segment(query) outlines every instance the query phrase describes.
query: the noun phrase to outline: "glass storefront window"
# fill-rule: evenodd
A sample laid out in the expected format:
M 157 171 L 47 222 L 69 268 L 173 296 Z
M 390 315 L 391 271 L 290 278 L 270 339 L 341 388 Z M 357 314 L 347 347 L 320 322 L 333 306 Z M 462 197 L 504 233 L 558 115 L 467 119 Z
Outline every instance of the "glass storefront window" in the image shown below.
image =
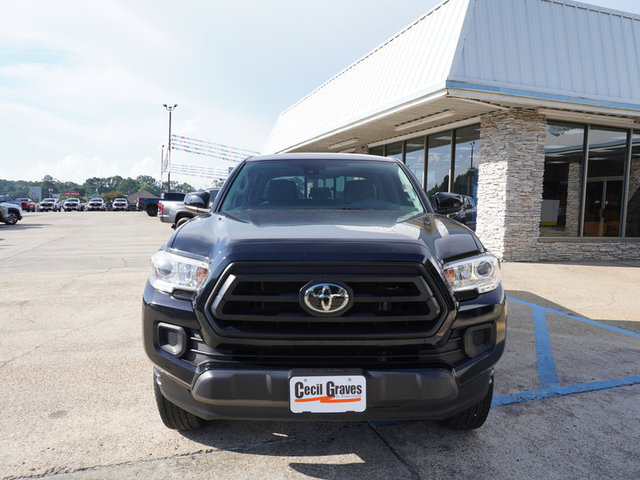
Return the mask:
M 402 161 L 402 142 L 398 142 L 386 145 L 386 156 L 389 157 L 395 158 L 401 161 Z
M 592 127 L 589 132 L 589 156 L 587 172 L 587 180 L 585 200 L 583 235 L 600 237 L 605 236 L 620 236 L 622 205 L 622 200 L 627 149 L 627 130 L 598 127 Z
M 428 138 L 427 175 L 427 179 L 425 189 L 428 196 L 438 192 L 444 192 L 449 191 L 449 177 L 451 165 L 451 130 L 437 134 L 431 135 Z
M 384 156 L 384 146 L 377 146 L 375 147 L 370 147 L 368 150 L 368 154 L 373 155 Z
M 405 162 L 407 166 L 414 174 L 423 188 L 424 188 L 424 177 L 425 155 L 424 145 L 425 141 L 425 137 L 419 137 L 419 138 L 408 140 L 405 144 Z
M 472 197 L 476 202 L 477 196 L 478 164 L 480 145 L 480 125 L 476 124 L 468 127 L 460 128 L 455 131 L 455 150 L 453 192 Z
M 584 157 L 584 140 L 585 130 L 584 126 L 576 124 L 556 122 L 548 123 L 545 145 L 545 162 L 543 182 L 543 197 L 540 226 L 540 236 L 577 236 L 579 232 L 579 217 L 582 192 L 582 184 Z
M 640 237 L 640 130 L 635 130 L 632 136 L 632 149 L 629 181 L 628 188 L 626 226 L 626 237 Z

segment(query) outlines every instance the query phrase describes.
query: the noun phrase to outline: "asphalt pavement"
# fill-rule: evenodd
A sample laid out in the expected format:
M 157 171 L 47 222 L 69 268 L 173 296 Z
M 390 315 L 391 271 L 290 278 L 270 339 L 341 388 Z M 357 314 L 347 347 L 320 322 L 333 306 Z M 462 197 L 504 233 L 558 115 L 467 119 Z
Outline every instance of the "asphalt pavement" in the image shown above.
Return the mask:
M 486 424 L 479 430 L 463 433 L 451 432 L 430 421 L 331 423 L 218 421 L 199 432 L 181 433 L 165 429 L 157 413 L 152 391 L 152 368 L 143 351 L 141 333 L 141 300 L 151 255 L 167 240 L 172 230 L 157 219 L 138 212 L 29 213 L 17 226 L 0 225 L 0 479 L 29 478 L 74 479 L 256 479 L 552 479 L 557 478 L 640 479 L 640 265 L 621 262 L 605 265 L 504 263 L 504 283 L 509 296 L 509 319 L 506 352 L 497 367 L 494 404 Z

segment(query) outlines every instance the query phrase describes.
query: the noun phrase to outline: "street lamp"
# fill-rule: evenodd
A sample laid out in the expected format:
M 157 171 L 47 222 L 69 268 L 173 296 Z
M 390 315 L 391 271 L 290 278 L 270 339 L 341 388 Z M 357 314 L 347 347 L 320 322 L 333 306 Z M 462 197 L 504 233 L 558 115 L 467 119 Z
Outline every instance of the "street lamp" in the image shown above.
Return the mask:
M 168 192 L 171 193 L 170 186 L 170 177 L 171 155 L 171 127 L 172 113 L 178 105 L 176 103 L 172 106 L 168 106 L 167 104 L 163 104 L 169 113 L 169 127 L 168 150 L 168 176 L 167 174 L 168 182 Z
M 160 180 L 160 189 L 162 192 L 162 184 L 163 172 L 164 154 L 164 149 L 165 145 L 163 144 L 161 147 L 161 158 L 160 165 L 161 169 Z

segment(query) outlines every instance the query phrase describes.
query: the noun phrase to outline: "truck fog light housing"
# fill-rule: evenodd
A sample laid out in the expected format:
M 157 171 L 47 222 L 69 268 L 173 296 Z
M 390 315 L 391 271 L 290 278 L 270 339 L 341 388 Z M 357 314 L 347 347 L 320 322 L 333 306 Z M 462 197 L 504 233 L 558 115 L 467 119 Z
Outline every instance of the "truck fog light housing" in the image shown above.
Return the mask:
M 181 356 L 186 352 L 187 346 L 187 335 L 185 331 L 182 327 L 161 322 L 157 326 L 157 335 L 159 347 L 166 352 L 177 357 Z
M 470 327 L 465 331 L 463 339 L 465 353 L 472 358 L 477 356 L 489 350 L 493 344 L 493 329 L 492 324 L 483 324 L 478 326 Z

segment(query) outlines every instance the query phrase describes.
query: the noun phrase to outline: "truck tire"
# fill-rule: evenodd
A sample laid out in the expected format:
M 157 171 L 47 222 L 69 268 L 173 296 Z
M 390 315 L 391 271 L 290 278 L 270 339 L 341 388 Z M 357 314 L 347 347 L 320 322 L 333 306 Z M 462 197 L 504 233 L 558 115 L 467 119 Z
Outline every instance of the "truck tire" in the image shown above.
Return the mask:
M 19 218 L 16 212 L 12 211 L 9 211 L 4 222 L 9 225 L 14 225 L 18 222 Z
M 182 225 L 192 218 L 193 217 L 182 216 L 184 217 L 179 218 L 176 223 L 176 228 L 180 227 Z
M 480 428 L 484 423 L 490 410 L 493 394 L 494 385 L 492 377 L 487 394 L 481 401 L 459 413 L 441 421 L 441 425 L 445 428 L 455 430 L 470 430 Z
M 149 205 L 146 209 L 147 214 L 150 216 L 157 216 L 158 208 L 156 205 Z
M 155 398 L 159 413 L 162 420 L 166 427 L 181 431 L 186 431 L 198 429 L 204 427 L 208 422 L 179 407 L 166 399 L 162 394 L 158 385 L 154 377 L 154 390 Z

